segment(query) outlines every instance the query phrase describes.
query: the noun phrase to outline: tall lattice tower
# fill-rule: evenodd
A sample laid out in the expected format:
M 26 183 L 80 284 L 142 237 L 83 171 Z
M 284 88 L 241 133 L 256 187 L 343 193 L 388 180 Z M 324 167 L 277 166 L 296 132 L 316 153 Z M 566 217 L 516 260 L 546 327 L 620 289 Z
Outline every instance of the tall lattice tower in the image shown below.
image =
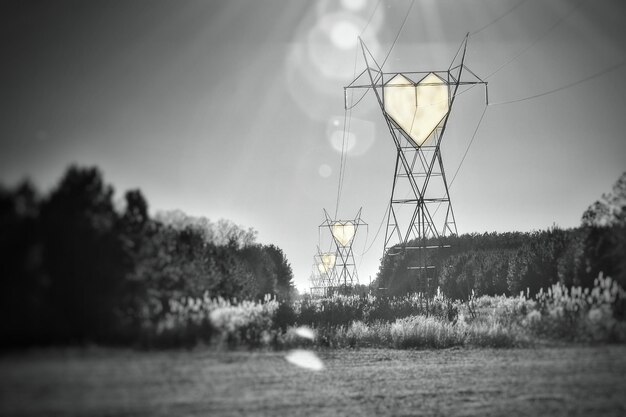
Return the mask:
M 442 247 L 441 237 L 458 234 L 441 151 L 441 146 L 452 107 L 461 85 L 487 84 L 464 65 L 468 37 L 466 36 L 447 70 L 407 72 L 384 72 L 373 57 L 365 44 L 360 40 L 361 49 L 367 68 L 344 89 L 366 89 L 374 92 L 396 149 L 395 167 L 385 233 L 383 257 L 392 256 L 409 251 L 417 251 L 408 269 L 417 273 L 418 290 L 430 291 L 429 284 L 434 276 L 434 265 L 429 264 L 426 251 Z M 471 79 L 462 80 L 462 76 L 468 78 L 467 73 Z

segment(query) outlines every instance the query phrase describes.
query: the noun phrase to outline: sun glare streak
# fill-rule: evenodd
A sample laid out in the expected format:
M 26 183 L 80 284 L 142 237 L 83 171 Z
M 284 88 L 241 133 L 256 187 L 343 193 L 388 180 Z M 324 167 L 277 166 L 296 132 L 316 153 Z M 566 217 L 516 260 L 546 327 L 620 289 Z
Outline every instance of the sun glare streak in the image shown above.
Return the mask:
M 328 103 L 332 100 L 341 100 L 338 96 L 341 92 L 336 86 L 348 83 L 354 75 L 355 67 L 355 57 L 359 60 L 357 49 L 358 36 L 362 37 L 372 52 L 378 56 L 381 49 L 378 34 L 384 20 L 384 7 L 377 7 L 377 0 L 347 0 L 342 3 L 334 1 L 321 1 L 315 7 L 311 7 L 302 20 L 295 35 L 295 41 L 291 46 L 286 58 L 286 81 L 290 95 L 301 111 L 313 120 L 328 120 Z M 357 67 L 363 64 L 359 61 Z M 376 12 L 372 13 L 376 7 Z

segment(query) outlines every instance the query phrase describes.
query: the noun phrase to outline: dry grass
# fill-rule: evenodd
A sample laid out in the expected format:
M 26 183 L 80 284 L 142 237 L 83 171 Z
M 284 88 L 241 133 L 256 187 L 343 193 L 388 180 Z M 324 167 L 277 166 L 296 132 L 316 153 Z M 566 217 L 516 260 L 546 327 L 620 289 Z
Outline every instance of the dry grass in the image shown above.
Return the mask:
M 0 360 L 0 415 L 7 416 L 184 416 L 222 416 L 265 415 L 269 416 L 408 415 L 485 416 L 586 415 L 623 416 L 626 410 L 626 347 L 619 346 L 527 349 L 482 349 L 402 350 L 378 349 L 317 351 L 325 365 L 325 371 L 315 372 L 293 366 L 285 360 L 285 352 L 217 352 L 204 350 L 143 353 L 115 350 L 67 351 L 42 351 L 4 356 Z

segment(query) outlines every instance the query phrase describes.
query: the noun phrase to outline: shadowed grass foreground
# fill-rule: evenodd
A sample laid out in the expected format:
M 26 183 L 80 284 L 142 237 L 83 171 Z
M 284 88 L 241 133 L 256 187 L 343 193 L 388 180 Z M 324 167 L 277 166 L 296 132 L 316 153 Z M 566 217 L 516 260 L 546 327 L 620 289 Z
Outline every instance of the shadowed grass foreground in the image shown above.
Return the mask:
M 4 356 L 0 360 L 0 416 L 99 416 L 112 415 L 135 416 L 225 416 L 248 415 L 286 416 L 301 415 L 320 416 L 353 415 L 445 415 L 481 416 L 490 415 L 525 416 L 546 415 L 623 416 L 626 410 L 626 346 L 603 346 L 526 349 L 455 349 L 420 351 L 380 349 L 317 351 L 325 366 L 319 373 L 296 367 L 286 361 L 284 352 L 218 352 L 205 350 L 157 352 L 141 352 L 113 350 L 71 351 L 42 351 Z

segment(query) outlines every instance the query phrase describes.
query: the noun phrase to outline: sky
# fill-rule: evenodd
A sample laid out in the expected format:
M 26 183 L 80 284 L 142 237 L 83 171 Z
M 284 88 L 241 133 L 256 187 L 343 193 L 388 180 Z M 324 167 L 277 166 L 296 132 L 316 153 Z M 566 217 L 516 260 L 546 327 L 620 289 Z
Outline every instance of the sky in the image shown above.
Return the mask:
M 354 218 L 358 210 L 367 226 L 359 229 L 353 245 L 361 284 L 375 278 L 382 252 L 384 231 L 377 234 L 389 201 L 396 151 L 374 96 L 368 93 L 346 118 L 343 88 L 365 67 L 356 39 L 360 35 L 380 64 L 389 52 L 384 71 L 425 71 L 447 69 L 466 33 L 470 32 L 465 65 L 488 82 L 489 104 L 486 108 L 484 88 L 474 88 L 456 98 L 441 147 L 448 177 L 459 171 L 449 191 L 459 233 L 543 230 L 554 225 L 565 228 L 578 226 L 583 211 L 609 189 L 626 168 L 626 25 L 626 3 L 620 0 L 368 0 L 306 1 L 302 0 L 152 1 L 11 1 L 0 4 L 0 182 L 9 187 L 29 177 L 43 194 L 56 184 L 69 164 L 98 165 L 120 201 L 125 190 L 140 188 L 153 212 L 176 209 L 213 220 L 224 218 L 258 231 L 258 242 L 281 246 L 292 266 L 299 291 L 307 290 L 317 248 L 327 244 L 319 229 L 325 209 L 337 220 Z M 338 200 L 339 172 L 345 118 L 351 122 L 341 196 Z

